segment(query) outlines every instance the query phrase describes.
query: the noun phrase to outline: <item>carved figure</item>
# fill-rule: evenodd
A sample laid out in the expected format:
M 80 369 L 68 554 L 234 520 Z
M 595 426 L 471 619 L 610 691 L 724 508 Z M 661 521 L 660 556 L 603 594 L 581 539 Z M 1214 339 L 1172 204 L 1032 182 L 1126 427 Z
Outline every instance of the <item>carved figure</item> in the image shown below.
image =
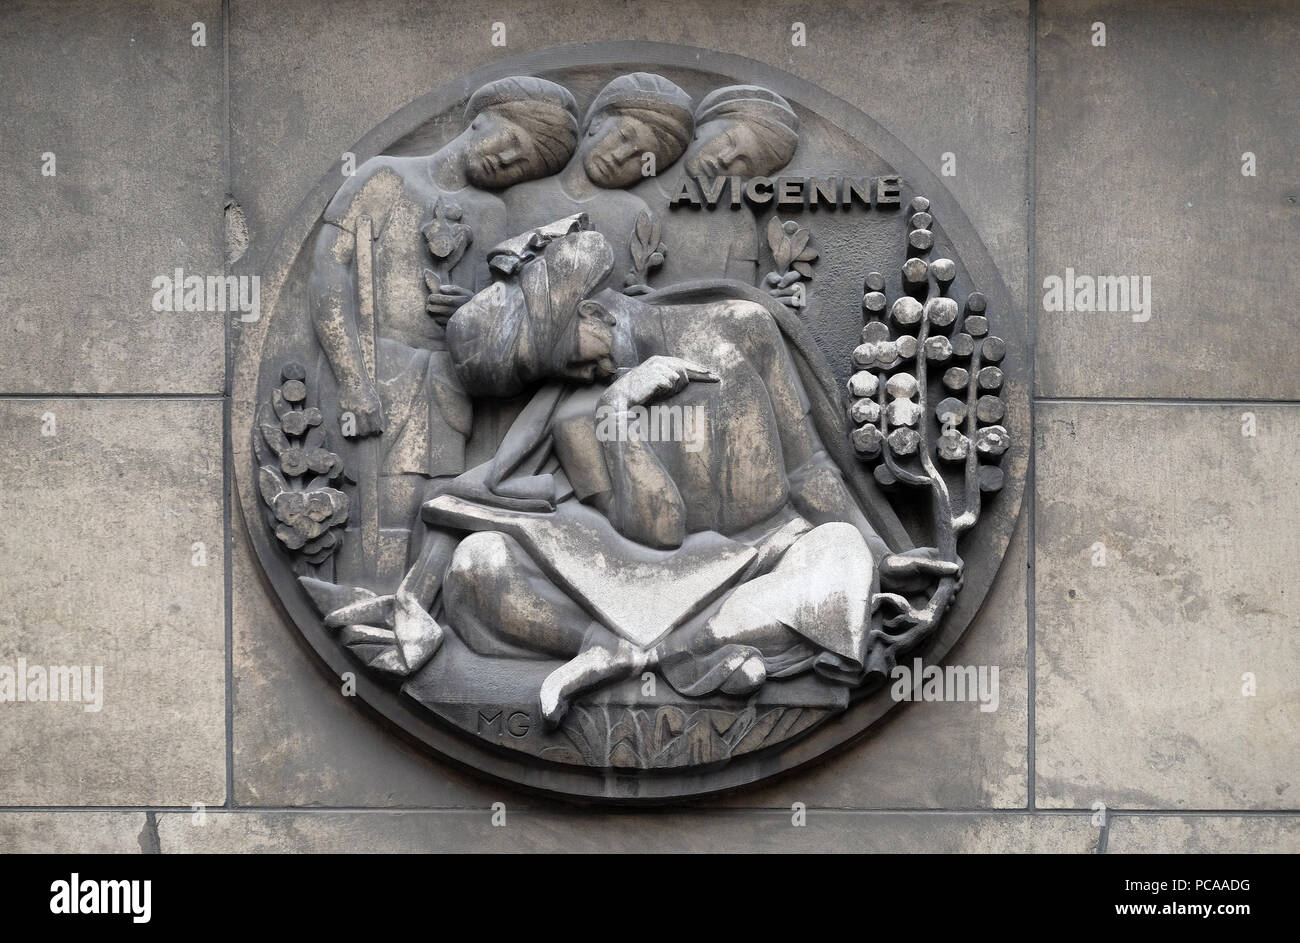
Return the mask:
M 485 255 L 464 251 L 468 243 L 490 246 L 509 235 L 505 203 L 494 191 L 558 171 L 568 159 L 576 143 L 576 104 L 568 91 L 555 83 L 531 77 L 510 77 L 484 85 L 467 102 L 465 131 L 435 153 L 419 157 L 379 156 L 365 162 L 339 189 L 325 211 L 314 251 L 307 291 L 316 335 L 336 377 L 342 433 L 351 437 L 377 436 L 364 455 L 360 488 L 361 556 L 366 565 L 389 579 L 405 565 L 410 531 L 428 479 L 463 472 L 465 443 L 471 428 L 471 406 L 450 366 L 444 342 L 445 318 L 491 280 Z
M 815 671 L 832 683 L 857 684 L 867 670 L 873 596 L 880 580 L 956 574 L 957 564 L 935 560 L 929 551 L 893 555 L 825 449 L 831 410 L 823 408 L 821 432 L 782 327 L 783 309 L 757 291 L 738 293 L 724 281 L 679 298 L 671 293 L 638 299 L 600 286 L 613 267 L 613 250 L 598 232 L 577 232 L 555 240 L 513 280 L 500 282 L 477 295 L 448 322 L 448 342 L 458 374 L 473 396 L 508 395 L 543 382 L 493 460 L 455 479 L 424 511 L 430 522 L 477 532 L 458 545 L 445 576 L 446 609 L 461 638 L 481 654 L 528 651 L 572 659 L 548 677 L 540 692 L 542 716 L 557 723 L 574 694 L 653 666 L 682 694 L 750 693 L 771 678 Z M 688 452 L 683 442 L 601 434 L 600 427 L 650 403 L 703 408 L 703 450 Z M 871 511 L 889 521 L 887 505 Z
M 642 284 L 648 271 L 643 265 L 630 282 L 628 276 L 634 273 L 632 243 L 640 215 L 650 213 L 644 199 L 627 190 L 642 179 L 645 168 L 662 174 L 682 156 L 691 137 L 692 123 L 691 99 L 681 88 L 659 75 L 637 72 L 615 78 L 599 92 L 586 113 L 581 138 L 571 162 L 557 175 L 513 188 L 505 195 L 512 222 L 521 231 L 541 227 L 557 219 L 581 213 L 587 216 L 593 229 L 605 235 L 614 250 L 613 285 L 619 289 Z M 649 230 L 643 227 L 644 241 L 650 238 Z

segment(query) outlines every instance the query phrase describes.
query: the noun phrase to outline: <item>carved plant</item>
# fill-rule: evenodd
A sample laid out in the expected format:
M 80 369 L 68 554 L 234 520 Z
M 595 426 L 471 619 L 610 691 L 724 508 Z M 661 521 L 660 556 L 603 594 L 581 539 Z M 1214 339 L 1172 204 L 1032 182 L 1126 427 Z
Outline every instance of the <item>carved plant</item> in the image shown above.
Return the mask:
M 775 272 L 784 277 L 792 271 L 806 279 L 811 279 L 813 274 L 812 266 L 819 257 L 817 250 L 810 245 L 811 231 L 794 220 L 783 220 L 774 215 L 767 226 L 767 238 L 776 266 Z
M 640 708 L 617 705 L 575 705 L 566 716 L 560 730 L 587 765 L 598 767 L 660 769 L 724 762 L 734 756 L 762 748 L 778 730 L 785 736 L 791 728 L 810 726 L 825 716 L 826 711 L 794 707 L 756 708 L 753 704 L 737 709 L 700 708 L 692 711 L 676 705 Z
M 272 391 L 270 400 L 260 405 L 252 442 L 259 465 L 258 482 L 269 523 L 278 539 L 304 565 L 319 566 L 337 549 L 348 514 L 348 497 L 332 485 L 344 471 L 340 457 L 326 448 L 326 434 L 319 409 L 306 406 L 305 368 L 291 361 L 281 368 L 281 385 Z
M 471 227 L 461 222 L 463 213 L 459 205 L 452 201 L 440 198 L 435 203 L 432 211 L 433 219 L 421 230 L 432 256 L 443 265 L 444 273 L 448 273 L 459 262 L 472 239 Z
M 435 202 L 432 212 L 434 217 L 421 231 L 430 252 L 439 265 L 441 272 L 426 268 L 423 274 L 427 288 L 432 292 L 439 292 L 444 283 L 450 282 L 451 270 L 458 264 L 472 240 L 472 230 L 470 226 L 461 222 L 463 215 L 461 207 L 453 201 L 440 198 Z
M 631 268 L 625 278 L 625 289 L 638 289 L 645 290 L 648 286 L 650 272 L 663 264 L 667 250 L 662 238 L 662 225 L 659 218 L 644 210 L 639 212 L 630 239 Z
M 961 306 L 947 295 L 957 272 L 953 261 L 941 258 L 928 263 L 922 258 L 933 245 L 928 200 L 913 200 L 908 258 L 902 269 L 904 293 L 889 304 L 883 276 L 873 271 L 864 282 L 862 343 L 852 352 L 855 372 L 849 380 L 851 439 L 860 459 L 873 465 L 875 478 L 886 489 L 906 486 L 930 491 L 932 542 L 942 560 L 958 563 L 957 539 L 978 521 L 983 493 L 1001 490 L 1004 475 L 998 463 L 1011 442 L 1004 424 L 1003 373 L 996 365 L 1005 356 L 1005 342 L 989 333 L 985 297 L 972 291 Z M 903 652 L 915 647 L 932 633 L 960 587 L 958 576 L 941 577 L 928 599 L 918 603 L 896 593 L 880 593 L 874 602 L 895 612 L 873 636 L 872 663 L 887 670 Z

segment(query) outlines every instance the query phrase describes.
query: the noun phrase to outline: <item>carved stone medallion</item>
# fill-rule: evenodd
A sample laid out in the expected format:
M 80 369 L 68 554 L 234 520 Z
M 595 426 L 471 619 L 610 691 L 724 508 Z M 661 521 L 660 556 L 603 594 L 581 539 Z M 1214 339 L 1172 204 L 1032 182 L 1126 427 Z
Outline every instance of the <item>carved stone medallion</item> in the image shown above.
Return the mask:
M 321 178 L 263 260 L 261 319 L 242 328 L 232 439 L 242 506 L 260 560 L 293 623 L 362 702 L 442 755 L 502 778 L 565 795 L 623 800 L 663 800 L 740 786 L 808 761 L 857 735 L 891 708 L 894 669 L 940 661 L 980 608 L 1016 520 L 1027 453 L 1025 325 L 976 235 L 949 194 L 912 154 L 866 115 L 799 80 L 749 60 L 659 44 L 617 42 L 552 50 L 498 63 L 416 100 L 357 144 L 339 142 L 357 161 Z

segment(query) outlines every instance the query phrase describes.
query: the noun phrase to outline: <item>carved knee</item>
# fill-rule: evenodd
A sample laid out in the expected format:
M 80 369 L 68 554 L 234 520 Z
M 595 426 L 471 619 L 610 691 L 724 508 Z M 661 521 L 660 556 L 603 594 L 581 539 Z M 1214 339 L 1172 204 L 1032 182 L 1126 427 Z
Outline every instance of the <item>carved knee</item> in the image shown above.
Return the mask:
M 461 541 L 454 551 L 444 579 L 443 590 L 448 600 L 459 606 L 482 595 L 484 588 L 509 560 L 510 550 L 505 536 L 496 532 L 477 532 L 471 534 Z

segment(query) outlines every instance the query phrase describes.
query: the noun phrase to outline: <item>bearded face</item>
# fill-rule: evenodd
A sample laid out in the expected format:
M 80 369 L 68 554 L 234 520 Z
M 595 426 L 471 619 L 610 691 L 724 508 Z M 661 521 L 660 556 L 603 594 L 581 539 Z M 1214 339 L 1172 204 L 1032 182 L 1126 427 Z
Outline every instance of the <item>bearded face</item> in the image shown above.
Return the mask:
M 625 115 L 607 115 L 592 122 L 582 146 L 584 168 L 589 178 L 601 188 L 618 189 L 631 186 L 642 179 L 642 161 L 645 153 L 656 153 L 660 148 L 659 140 L 653 129 L 644 122 Z
M 491 111 L 484 111 L 475 117 L 466 132 L 468 139 L 465 167 L 466 175 L 471 185 L 481 189 L 502 189 L 521 182 L 543 176 L 549 172 L 544 165 L 535 142 L 531 135 L 520 126 Z
M 767 149 L 762 147 L 753 129 L 744 123 L 730 120 L 716 120 L 697 127 L 695 140 L 685 158 L 684 164 L 688 174 L 694 177 L 712 178 L 731 175 L 746 177 L 766 176 L 778 169 L 756 155 L 766 153 Z

